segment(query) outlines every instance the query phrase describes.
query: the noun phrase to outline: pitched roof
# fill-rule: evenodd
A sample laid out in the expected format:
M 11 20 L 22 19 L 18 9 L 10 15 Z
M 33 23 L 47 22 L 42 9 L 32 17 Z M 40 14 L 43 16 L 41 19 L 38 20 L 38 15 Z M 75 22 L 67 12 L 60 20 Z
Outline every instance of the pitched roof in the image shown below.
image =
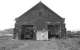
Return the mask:
M 34 10 L 39 10 L 43 8 L 48 10 L 49 11 L 53 14 L 54 14 L 55 17 L 55 15 L 60 19 L 65 19 L 61 17 L 53 11 L 40 1 L 40 2 L 30 9 L 26 12 L 24 13 L 19 17 L 14 20 L 17 20 L 27 15 L 28 14 L 30 14 L 28 13 Z

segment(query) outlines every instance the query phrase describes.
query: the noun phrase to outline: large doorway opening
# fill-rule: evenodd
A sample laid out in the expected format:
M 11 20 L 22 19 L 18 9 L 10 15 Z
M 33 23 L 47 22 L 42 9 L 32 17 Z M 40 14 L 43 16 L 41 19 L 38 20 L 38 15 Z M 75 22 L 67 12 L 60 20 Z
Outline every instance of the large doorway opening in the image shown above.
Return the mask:
M 22 25 L 21 38 L 22 40 L 25 39 L 29 40 L 34 38 L 33 33 L 34 35 L 34 32 L 33 25 Z
M 55 38 L 59 38 L 59 37 L 60 25 L 58 24 L 54 25 L 48 25 L 48 38 L 50 39 Z
M 48 31 L 44 29 L 43 30 L 37 31 L 36 34 L 36 40 L 48 40 Z

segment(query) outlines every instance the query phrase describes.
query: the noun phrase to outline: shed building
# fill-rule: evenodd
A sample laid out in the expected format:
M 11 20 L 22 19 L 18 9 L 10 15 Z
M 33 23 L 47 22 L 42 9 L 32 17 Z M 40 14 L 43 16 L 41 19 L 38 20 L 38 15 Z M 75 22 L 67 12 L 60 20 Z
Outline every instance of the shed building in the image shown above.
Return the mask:
M 64 37 L 64 36 L 66 33 L 65 22 L 64 24 L 65 19 L 61 17 L 53 11 L 46 6 L 46 5 L 41 2 L 40 2 L 37 4 L 28 11 L 23 14 L 19 17 L 15 19 L 16 21 L 14 31 L 14 37 L 12 38 L 16 39 L 25 40 L 23 39 L 29 40 L 27 39 L 32 40 L 48 40 L 52 38 L 60 38 Z

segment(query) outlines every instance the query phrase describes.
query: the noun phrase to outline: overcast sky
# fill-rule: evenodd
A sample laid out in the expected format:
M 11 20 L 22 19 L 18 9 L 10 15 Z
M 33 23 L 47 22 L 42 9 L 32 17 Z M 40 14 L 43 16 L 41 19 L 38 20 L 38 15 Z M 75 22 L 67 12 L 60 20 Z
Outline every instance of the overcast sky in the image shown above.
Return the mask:
M 65 20 L 67 30 L 75 31 L 80 30 L 80 0 L 41 0 L 41 1 L 51 9 L 62 17 L 66 19 Z M 15 18 L 20 16 L 21 15 L 25 12 L 27 11 L 39 2 L 40 0 L 0 0 L 0 30 L 2 30 L 10 28 L 14 28 L 14 27 L 15 19 L 14 21 Z

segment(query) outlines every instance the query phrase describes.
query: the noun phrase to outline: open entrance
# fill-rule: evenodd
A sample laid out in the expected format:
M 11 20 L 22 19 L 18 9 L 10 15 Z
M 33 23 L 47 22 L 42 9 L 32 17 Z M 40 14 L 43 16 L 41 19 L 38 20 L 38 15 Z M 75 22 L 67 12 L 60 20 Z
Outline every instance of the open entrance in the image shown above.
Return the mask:
M 33 30 L 33 25 L 22 25 L 21 37 L 22 41 L 24 39 L 29 39 L 27 40 L 32 39 L 33 39 L 34 29 Z
M 59 38 L 59 35 L 60 25 L 56 25 L 58 24 L 54 25 L 48 25 L 48 38 L 50 39 L 55 38 Z
M 36 40 L 48 40 L 48 31 L 43 29 L 44 30 L 37 31 L 36 36 L 37 37 Z

